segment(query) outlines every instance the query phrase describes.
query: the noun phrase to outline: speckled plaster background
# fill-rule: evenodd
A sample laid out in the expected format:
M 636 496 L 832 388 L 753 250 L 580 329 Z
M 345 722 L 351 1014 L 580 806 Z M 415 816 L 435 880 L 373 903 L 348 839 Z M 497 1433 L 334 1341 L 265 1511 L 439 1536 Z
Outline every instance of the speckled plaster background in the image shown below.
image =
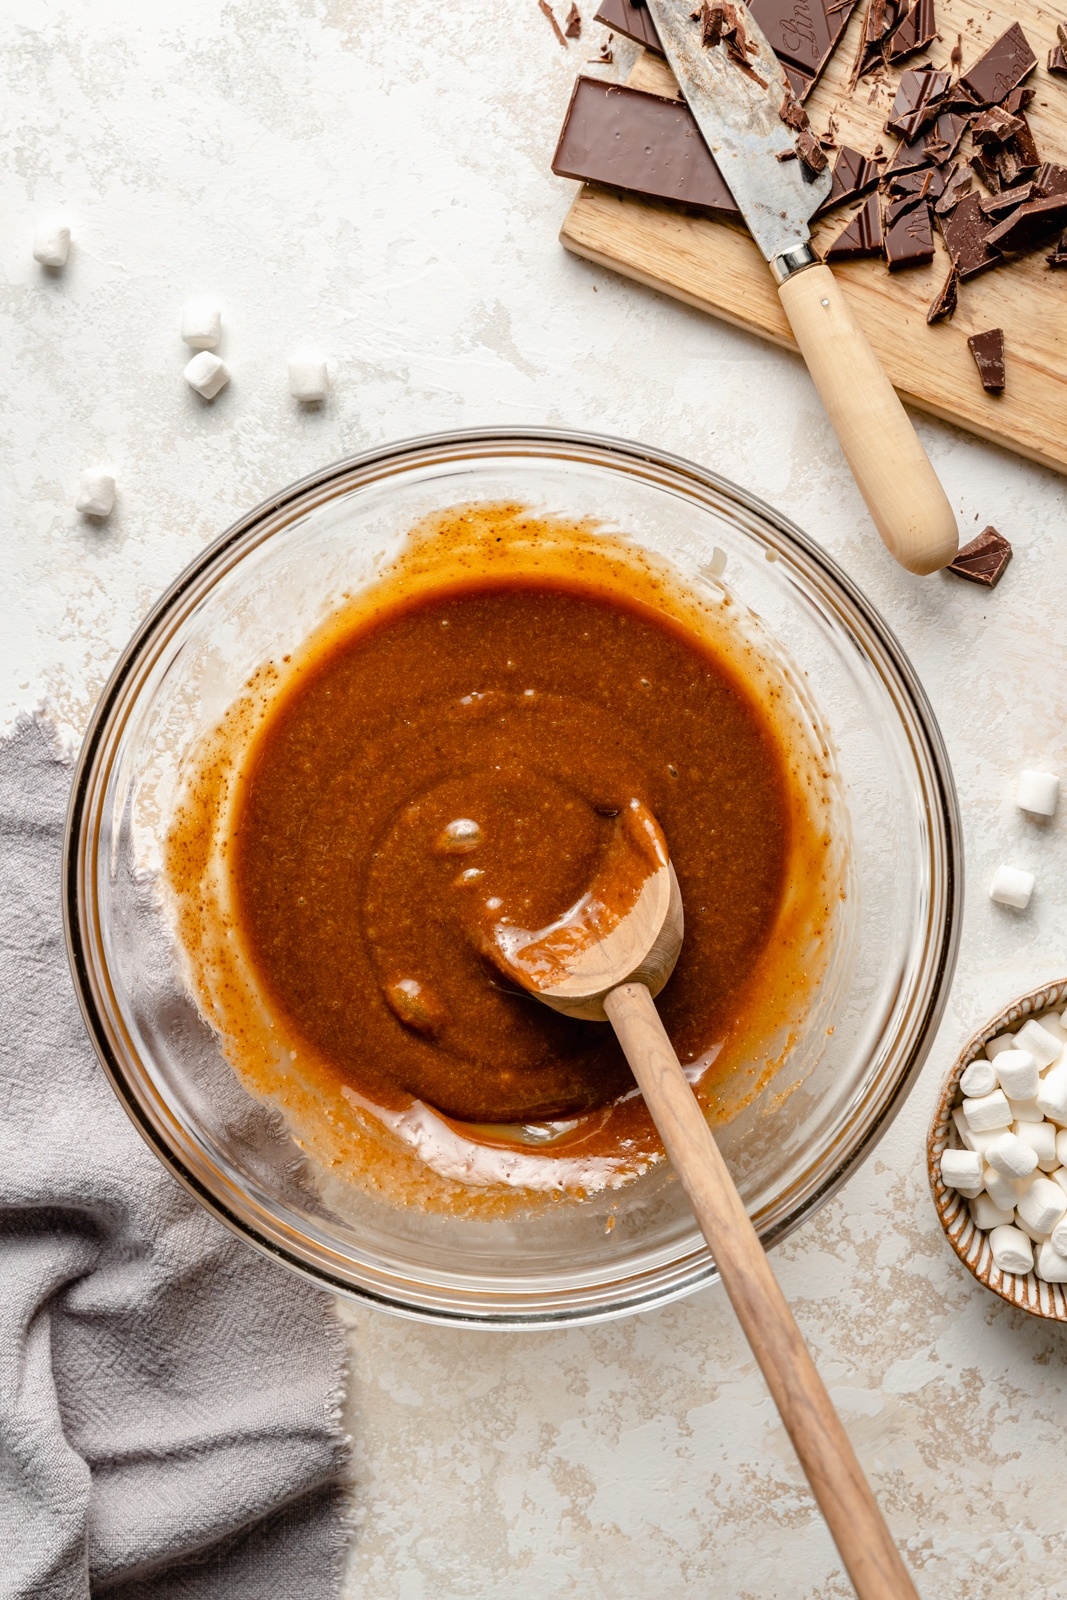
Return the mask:
M 564 255 L 555 238 L 572 189 L 547 168 L 574 74 L 604 36 L 593 26 L 565 53 L 532 0 L 455 0 L 436 11 L 401 0 L 189 0 L 174 9 L 125 0 L 9 0 L 0 13 L 0 306 L 4 500 L 0 539 L 0 722 L 45 702 L 76 739 L 122 643 L 160 590 L 230 520 L 288 481 L 348 452 L 421 431 L 494 422 L 572 425 L 637 437 L 714 465 L 786 511 L 826 545 L 881 607 L 920 669 L 947 738 L 963 802 L 969 889 L 959 978 L 921 1084 L 866 1168 L 773 1260 L 928 1600 L 1058 1600 L 1067 1595 L 1063 1475 L 1067 1419 L 1067 1332 L 1016 1315 L 965 1277 L 940 1235 L 923 1174 L 923 1133 L 939 1080 L 971 1028 L 1021 989 L 1067 973 L 1067 814 L 1040 828 L 1013 811 L 1013 780 L 1022 764 L 1067 771 L 1067 549 L 1063 481 L 937 424 L 919 426 L 967 530 L 993 520 L 1015 543 L 1016 559 L 995 596 L 942 577 L 916 581 L 893 566 L 875 537 L 800 363 L 743 335 Z M 346 1594 L 354 1600 L 509 1600 L 515 1593 L 652 1600 L 685 1592 L 742 1600 L 822 1600 L 850 1592 L 721 1290 L 710 1290 L 662 1311 L 608 1327 L 523 1337 L 433 1330 L 350 1308 L 356 1514 Z M 209 407 L 181 382 L 180 304 L 198 291 L 221 296 L 233 384 Z M 286 395 L 286 352 L 311 339 L 333 360 L 335 391 L 321 414 L 301 411 Z M 81 467 L 110 461 L 119 477 L 119 508 L 102 529 L 72 510 Z M 35 221 L 59 209 L 76 236 L 68 270 L 51 276 L 30 258 Z M 1001 859 L 1037 871 L 1035 903 L 1021 916 L 990 905 L 984 890 Z

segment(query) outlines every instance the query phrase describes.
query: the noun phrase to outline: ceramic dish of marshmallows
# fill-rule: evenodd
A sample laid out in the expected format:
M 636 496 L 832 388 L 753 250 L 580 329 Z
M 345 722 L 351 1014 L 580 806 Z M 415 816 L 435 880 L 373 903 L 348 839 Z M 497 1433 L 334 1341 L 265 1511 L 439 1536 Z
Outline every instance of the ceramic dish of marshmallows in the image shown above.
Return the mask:
M 1067 983 L 1036 990 L 1001 1013 L 965 1050 L 946 1081 L 931 1129 L 928 1147 L 930 1179 L 942 1224 L 958 1256 L 984 1285 L 1019 1307 L 1036 1314 L 1067 1322 L 1067 1010 Z

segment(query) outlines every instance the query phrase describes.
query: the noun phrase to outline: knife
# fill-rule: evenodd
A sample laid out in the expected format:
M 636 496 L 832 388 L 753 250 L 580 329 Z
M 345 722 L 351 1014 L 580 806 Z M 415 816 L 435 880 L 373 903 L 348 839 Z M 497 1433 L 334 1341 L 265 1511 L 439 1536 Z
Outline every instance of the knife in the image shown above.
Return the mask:
M 758 248 L 770 265 L 792 331 L 877 529 L 891 554 L 909 571 L 925 575 L 946 566 L 957 554 L 959 535 L 952 508 L 902 405 L 831 272 L 813 252 L 809 220 L 830 190 L 829 170 L 813 175 L 798 154 L 798 133 L 781 119 L 783 104 L 794 99 L 781 64 L 742 0 L 720 8 L 740 25 L 743 48 L 731 54 L 725 41 L 706 45 L 704 23 L 696 0 L 646 0 L 664 51 L 689 108 Z

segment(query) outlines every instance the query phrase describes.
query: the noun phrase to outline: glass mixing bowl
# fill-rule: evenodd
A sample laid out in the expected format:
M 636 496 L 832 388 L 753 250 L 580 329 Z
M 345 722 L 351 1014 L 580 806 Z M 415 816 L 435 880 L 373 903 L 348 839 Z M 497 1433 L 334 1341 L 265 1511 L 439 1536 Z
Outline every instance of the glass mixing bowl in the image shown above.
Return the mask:
M 795 526 L 730 483 L 683 460 L 630 443 L 545 430 L 459 432 L 400 443 L 333 466 L 273 498 L 226 532 L 173 584 L 131 641 L 103 695 L 82 748 L 68 820 L 64 897 L 71 964 L 84 1015 L 104 1068 L 136 1126 L 178 1179 L 236 1233 L 320 1284 L 411 1317 L 513 1328 L 602 1320 L 666 1302 L 716 1279 L 716 1270 L 670 1168 L 661 1167 L 618 1191 L 493 1220 L 410 1211 L 319 1180 L 278 1116 L 244 1089 L 189 996 L 158 884 L 161 849 L 184 758 L 263 661 L 300 643 L 345 595 L 372 581 L 420 517 L 463 501 L 509 500 L 569 516 L 588 516 L 669 561 L 693 587 L 721 580 L 787 648 L 834 741 L 851 829 L 851 886 L 841 925 L 850 960 L 838 970 L 830 1022 L 820 1007 L 782 1072 L 718 1137 L 765 1245 L 784 1238 L 833 1193 L 882 1135 L 918 1073 L 944 1006 L 957 952 L 961 899 L 960 822 L 948 760 L 927 699 L 893 635 L 848 578 Z

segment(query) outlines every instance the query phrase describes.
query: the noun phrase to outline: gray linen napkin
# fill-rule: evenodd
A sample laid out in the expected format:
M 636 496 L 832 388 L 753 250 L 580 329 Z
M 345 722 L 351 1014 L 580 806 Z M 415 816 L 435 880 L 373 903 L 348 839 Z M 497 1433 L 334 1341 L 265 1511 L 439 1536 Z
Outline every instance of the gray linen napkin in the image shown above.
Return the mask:
M 79 1600 L 92 1594 L 132 1600 L 326 1600 L 339 1589 L 347 1530 L 343 1477 L 348 1452 L 339 1418 L 344 1372 L 344 1339 L 329 1299 L 239 1242 L 186 1195 L 141 1141 L 116 1100 L 88 1042 L 69 978 L 61 925 L 59 865 L 70 776 L 41 727 L 30 724 L 0 748 L 0 1600 Z

